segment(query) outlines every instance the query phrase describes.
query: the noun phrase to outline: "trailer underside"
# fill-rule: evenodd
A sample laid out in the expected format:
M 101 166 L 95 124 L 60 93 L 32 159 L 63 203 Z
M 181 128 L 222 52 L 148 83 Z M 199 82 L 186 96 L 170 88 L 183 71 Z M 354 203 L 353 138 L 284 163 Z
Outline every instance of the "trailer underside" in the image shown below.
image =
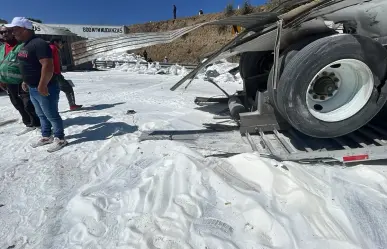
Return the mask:
M 222 129 L 222 135 L 235 136 L 235 129 L 239 129 L 250 149 L 279 160 L 308 161 L 331 161 L 348 162 L 387 159 L 387 127 L 374 122 L 368 123 L 382 108 L 387 98 L 387 52 L 384 47 L 387 35 L 387 18 L 384 13 L 387 8 L 387 2 L 383 0 L 289 0 L 271 12 L 254 14 L 246 16 L 238 16 L 196 25 L 178 30 L 161 33 L 139 34 L 77 42 L 72 45 L 74 58 L 79 64 L 94 58 L 102 53 L 120 51 L 169 42 L 204 25 L 239 25 L 245 27 L 244 31 L 223 47 L 211 55 L 202 63 L 173 86 L 170 90 L 175 91 L 189 79 L 186 89 L 198 73 L 207 66 L 223 58 L 227 58 L 234 55 L 254 52 L 271 54 L 273 61 L 270 65 L 271 80 L 268 73 L 258 83 L 265 86 L 251 89 L 244 78 L 244 92 L 231 96 L 221 89 L 209 78 L 208 81 L 216 85 L 228 97 L 224 99 L 196 100 L 225 102 L 229 104 L 230 115 L 237 125 L 231 128 L 220 125 L 206 125 L 206 129 L 198 131 L 158 131 L 151 134 L 144 134 L 141 139 L 166 139 L 192 141 L 199 138 L 204 139 L 217 130 Z M 370 82 L 369 93 L 364 104 L 358 104 L 359 110 L 349 109 L 333 121 L 321 119 L 311 115 L 320 111 L 320 117 L 325 110 L 319 103 L 307 107 L 308 96 L 312 94 L 317 101 L 325 101 L 335 95 L 329 93 L 318 95 L 321 91 L 306 87 L 319 84 L 316 79 L 331 77 L 333 87 L 337 93 L 340 85 L 345 85 L 344 77 L 333 72 L 325 72 L 325 67 L 338 68 L 345 68 L 344 60 L 356 61 L 357 65 L 352 67 L 354 74 L 358 74 L 362 65 L 369 75 L 352 77 L 349 81 Z M 286 71 L 288 77 L 281 77 L 279 61 L 294 44 L 299 47 L 295 56 L 301 63 L 290 63 L 293 68 Z M 310 70 L 304 66 L 310 66 L 307 59 L 315 56 L 305 53 L 311 49 L 302 50 L 307 44 L 320 44 L 315 49 L 325 46 L 314 60 L 310 60 L 316 72 L 312 72 L 303 79 L 298 76 Z M 335 32 L 335 25 L 344 25 L 345 35 L 333 35 L 329 32 Z M 352 49 L 345 51 L 336 44 L 350 44 Z M 250 58 L 244 65 L 254 65 L 254 58 Z M 329 61 L 323 65 L 318 64 L 327 57 Z M 347 97 L 359 100 L 364 95 L 360 94 L 356 97 Z M 302 73 L 295 65 L 304 65 Z M 331 113 L 342 107 L 340 106 L 329 111 Z M 281 87 L 277 88 L 277 84 L 282 80 Z M 304 40 L 308 40 L 304 45 L 299 46 Z M 334 56 L 342 52 L 342 57 Z M 215 141 L 217 137 L 210 135 Z M 287 7 L 292 10 L 286 12 Z
M 262 156 L 280 161 L 294 161 L 302 163 L 330 162 L 349 163 L 387 159 L 387 125 L 380 122 L 370 123 L 358 130 L 345 136 L 328 139 L 315 138 L 307 136 L 294 129 L 284 121 L 266 101 L 258 101 L 257 111 L 240 113 L 240 120 L 234 120 L 229 115 L 221 115 L 213 117 L 220 122 L 212 124 L 203 124 L 204 129 L 196 130 L 158 130 L 142 134 L 139 141 L 152 140 L 172 140 L 187 143 L 196 148 L 202 149 L 207 156 L 225 157 L 246 152 L 256 152 Z M 218 98 L 196 97 L 195 104 L 219 104 L 226 105 L 228 97 Z M 238 147 L 232 146 L 226 142 L 230 140 L 239 141 Z M 266 96 L 263 92 L 258 98 L 264 100 Z M 232 121 L 233 126 L 228 123 L 224 124 L 225 120 Z M 239 96 L 243 99 L 243 93 L 238 91 Z
M 379 119 L 376 119 L 354 132 L 344 136 L 327 139 L 315 138 L 302 134 L 290 126 L 274 109 L 268 101 L 267 93 L 258 92 L 255 111 L 240 113 L 240 118 L 237 122 L 240 134 L 246 137 L 250 142 L 252 149 L 261 153 L 265 153 L 273 157 L 282 161 L 331 161 L 348 162 L 387 159 L 387 125 Z M 198 97 L 197 103 L 225 102 L 228 98 L 212 100 Z M 239 93 L 241 98 L 245 97 Z

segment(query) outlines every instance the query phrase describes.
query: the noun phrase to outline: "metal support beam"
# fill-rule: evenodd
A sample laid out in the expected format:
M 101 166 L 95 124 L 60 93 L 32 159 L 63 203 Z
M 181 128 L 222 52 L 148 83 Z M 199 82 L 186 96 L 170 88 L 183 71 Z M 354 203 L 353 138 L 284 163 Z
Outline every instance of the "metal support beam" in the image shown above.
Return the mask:
M 281 18 L 278 22 L 277 20 L 277 33 L 276 40 L 274 46 L 274 65 L 273 63 L 274 69 L 274 73 L 273 82 L 271 82 L 273 85 L 273 89 L 275 90 L 277 89 L 278 75 L 278 67 L 279 53 L 281 41 L 281 37 L 283 24 L 283 20 Z

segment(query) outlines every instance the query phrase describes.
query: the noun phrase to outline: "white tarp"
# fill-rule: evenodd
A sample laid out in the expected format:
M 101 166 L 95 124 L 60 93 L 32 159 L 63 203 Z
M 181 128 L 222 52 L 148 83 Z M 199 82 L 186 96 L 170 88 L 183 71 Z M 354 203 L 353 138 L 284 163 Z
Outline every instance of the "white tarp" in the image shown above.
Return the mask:
M 98 38 L 117 35 L 121 35 L 125 33 L 125 26 L 117 26 L 95 25 L 86 25 L 66 24 L 47 24 L 47 27 L 48 26 L 56 28 L 64 28 L 78 35 L 79 36 L 86 38 Z
M 203 23 L 175 30 L 162 32 L 136 33 L 127 34 L 116 36 L 112 36 L 104 38 L 92 39 L 79 41 L 72 43 L 72 53 L 75 66 L 76 65 L 91 61 L 96 58 L 110 54 L 118 53 L 153 45 L 165 43 L 169 43 L 178 38 L 208 23 Z
M 78 35 L 65 28 L 61 27 L 52 27 L 41 23 L 33 22 L 33 28 L 36 34 L 41 35 L 53 35 L 72 36 L 76 36 Z

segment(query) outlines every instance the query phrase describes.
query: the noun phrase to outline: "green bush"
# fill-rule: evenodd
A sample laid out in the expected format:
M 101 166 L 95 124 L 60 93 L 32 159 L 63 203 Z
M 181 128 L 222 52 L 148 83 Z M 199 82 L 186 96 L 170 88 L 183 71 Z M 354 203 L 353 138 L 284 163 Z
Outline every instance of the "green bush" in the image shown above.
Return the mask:
M 242 8 L 241 13 L 243 15 L 245 15 L 253 13 L 254 10 L 252 5 L 250 4 L 249 0 L 245 0 Z
M 232 3 L 231 3 L 227 4 L 227 5 L 225 9 L 225 16 L 229 17 L 230 16 L 234 15 L 235 11 Z

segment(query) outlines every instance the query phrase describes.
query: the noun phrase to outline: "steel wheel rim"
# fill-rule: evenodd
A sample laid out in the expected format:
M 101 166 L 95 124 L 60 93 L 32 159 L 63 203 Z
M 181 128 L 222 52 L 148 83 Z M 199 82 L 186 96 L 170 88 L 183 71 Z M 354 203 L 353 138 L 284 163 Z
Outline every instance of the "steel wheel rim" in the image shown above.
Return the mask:
M 366 105 L 372 94 L 374 86 L 374 78 L 371 69 L 362 61 L 354 59 L 342 59 L 329 64 L 319 71 L 313 78 L 308 87 L 306 94 L 306 102 L 309 112 L 317 119 L 327 122 L 338 122 L 349 118 L 353 116 L 357 113 Z

